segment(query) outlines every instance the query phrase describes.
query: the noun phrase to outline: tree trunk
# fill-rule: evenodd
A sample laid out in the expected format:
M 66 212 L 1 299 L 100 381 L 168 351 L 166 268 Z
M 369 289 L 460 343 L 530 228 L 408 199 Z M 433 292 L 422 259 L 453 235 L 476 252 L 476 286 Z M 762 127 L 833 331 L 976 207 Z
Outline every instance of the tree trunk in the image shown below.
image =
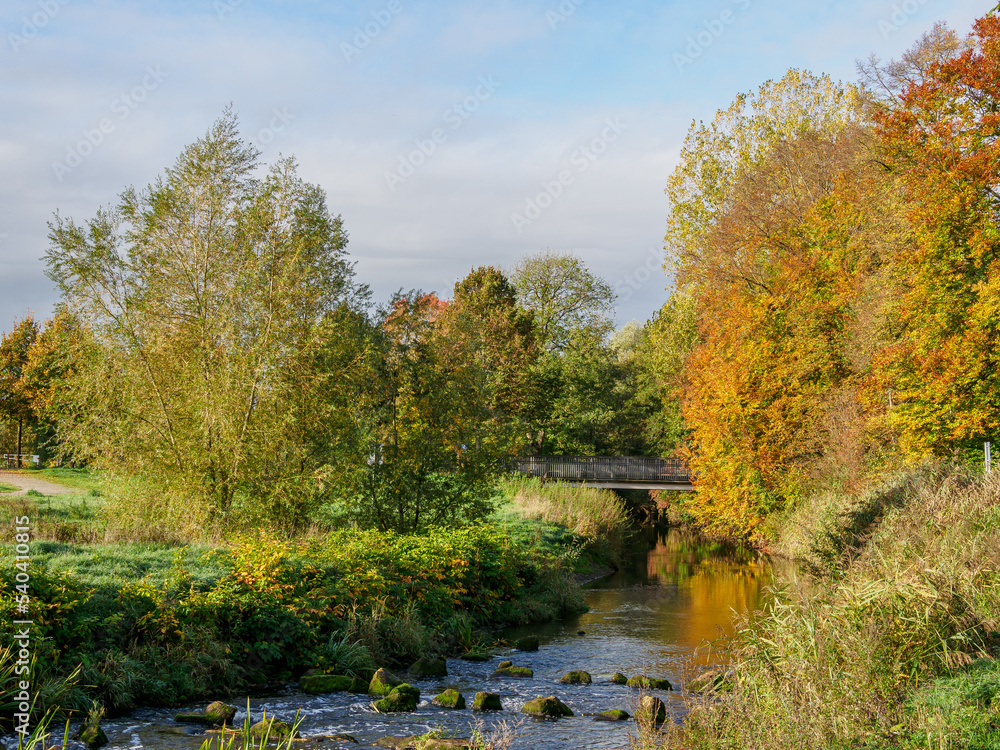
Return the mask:
M 21 468 L 22 439 L 23 417 L 18 418 L 17 448 L 17 468 Z

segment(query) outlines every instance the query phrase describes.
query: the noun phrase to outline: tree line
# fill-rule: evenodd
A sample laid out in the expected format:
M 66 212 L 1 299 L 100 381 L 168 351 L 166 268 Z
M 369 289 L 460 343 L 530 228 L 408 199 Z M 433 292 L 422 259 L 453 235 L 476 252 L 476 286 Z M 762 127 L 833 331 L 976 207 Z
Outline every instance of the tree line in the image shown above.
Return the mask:
M 114 517 L 131 535 L 203 532 L 272 524 L 293 528 L 354 525 L 409 531 L 478 519 L 489 511 L 493 482 L 517 454 L 529 453 L 650 454 L 662 452 L 659 396 L 642 353 L 649 345 L 641 329 L 613 332 L 614 292 L 573 254 L 548 251 L 523 258 L 509 274 L 491 265 L 471 270 L 447 299 L 417 290 L 401 291 L 379 306 L 354 275 L 342 219 L 330 212 L 321 189 L 300 179 L 293 159 L 265 167 L 239 135 L 237 117 L 227 110 L 204 137 L 189 146 L 153 185 L 125 190 L 118 201 L 82 223 L 56 214 L 51 223 L 47 268 L 63 299 L 42 328 L 30 317 L 17 321 L 0 345 L 0 411 L 18 437 L 18 454 L 28 445 L 51 459 L 99 468 L 106 476 Z
M 676 289 L 651 326 L 659 377 L 673 386 L 688 435 L 686 448 L 699 490 L 686 505 L 707 528 L 738 536 L 759 535 L 762 523 L 820 485 L 853 487 L 870 475 L 933 458 L 982 459 L 983 442 L 996 437 L 1000 416 L 1000 144 L 1000 20 L 988 15 L 965 38 L 939 24 L 897 61 L 883 62 L 874 57 L 859 65 L 860 81 L 851 85 L 796 70 L 737 99 L 709 123 L 693 123 L 668 187 L 667 272 L 676 275 Z
M 741 537 L 761 536 L 763 523 L 820 486 L 856 486 L 872 475 L 940 456 L 972 461 L 1000 424 L 1000 178 L 1000 20 L 986 15 L 965 38 L 939 24 L 897 61 L 863 61 L 856 84 L 796 70 L 738 97 L 709 123 L 693 123 L 669 185 L 665 270 L 675 283 L 663 308 L 648 322 L 613 330 L 615 292 L 570 252 L 527 255 L 509 272 L 489 265 L 471 270 L 447 298 L 413 289 L 377 306 L 353 272 L 342 219 L 330 213 L 322 190 L 301 180 L 291 159 L 263 168 L 229 111 L 148 188 L 123 191 L 119 201 L 83 224 L 55 215 L 46 262 L 63 300 L 43 329 L 26 317 L 0 342 L 0 410 L 19 453 L 24 440 L 57 458 L 102 468 L 122 499 L 120 516 L 140 528 L 206 529 L 277 522 L 297 529 L 315 523 L 412 530 L 466 521 L 488 513 L 494 480 L 518 454 L 682 455 L 688 458 L 698 491 L 684 500 L 686 510 L 710 532 Z

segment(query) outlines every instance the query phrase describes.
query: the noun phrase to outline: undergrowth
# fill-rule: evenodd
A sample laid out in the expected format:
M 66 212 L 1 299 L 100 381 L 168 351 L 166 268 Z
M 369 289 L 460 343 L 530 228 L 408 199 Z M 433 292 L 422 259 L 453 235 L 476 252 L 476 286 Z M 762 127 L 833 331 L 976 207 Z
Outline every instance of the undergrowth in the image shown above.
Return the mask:
M 81 712 L 96 698 L 114 715 L 139 705 L 173 705 L 234 694 L 254 685 L 295 678 L 309 667 L 366 674 L 378 666 L 407 666 L 419 657 L 447 651 L 467 627 L 546 620 L 582 609 L 582 598 L 565 560 L 545 549 L 523 546 L 498 527 L 484 525 L 455 529 L 433 529 L 419 536 L 367 531 L 341 531 L 310 539 L 290 540 L 259 534 L 238 537 L 221 548 L 178 548 L 131 545 L 78 547 L 49 542 L 33 544 L 31 567 L 31 607 L 27 617 L 15 616 L 14 568 L 1 568 L 0 614 L 7 624 L 18 618 L 33 620 L 33 645 L 39 666 L 38 684 L 63 677 L 79 666 L 80 678 L 72 690 L 51 702 Z

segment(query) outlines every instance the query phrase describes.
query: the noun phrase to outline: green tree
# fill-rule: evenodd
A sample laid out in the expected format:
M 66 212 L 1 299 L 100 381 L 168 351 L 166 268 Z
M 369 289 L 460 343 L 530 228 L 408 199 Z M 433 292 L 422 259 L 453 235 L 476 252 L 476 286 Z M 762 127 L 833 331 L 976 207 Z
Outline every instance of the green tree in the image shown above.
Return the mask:
M 360 371 L 364 373 L 351 414 L 354 421 L 353 444 L 344 456 L 347 468 L 337 489 L 339 499 L 324 506 L 324 519 L 335 524 L 349 522 L 408 532 L 432 526 L 454 524 L 480 517 L 489 510 L 487 484 L 509 452 L 508 434 L 495 428 L 490 408 L 492 394 L 488 375 L 467 345 L 468 339 L 454 334 L 452 325 L 443 325 L 448 306 L 434 295 L 413 292 L 395 297 L 370 330 Z
M 511 423 L 517 419 L 530 399 L 535 385 L 532 376 L 532 368 L 538 356 L 537 334 L 533 312 L 525 310 L 517 304 L 516 291 L 504 274 L 497 267 L 479 267 L 454 286 L 454 302 L 449 305 L 442 322 L 449 330 L 447 334 L 462 339 L 477 367 L 485 371 L 489 379 L 490 405 L 495 423 Z
M 656 455 L 660 446 L 650 442 L 652 423 L 662 409 L 658 395 L 648 387 L 647 371 L 634 348 L 642 346 L 643 331 L 639 328 L 632 337 L 629 329 L 606 343 L 589 328 L 579 328 L 573 331 L 565 349 L 558 353 L 548 353 L 540 358 L 534 373 L 539 385 L 531 411 L 530 448 L 536 453 L 544 455 Z
M 303 453 L 292 420 L 299 404 L 313 401 L 316 380 L 307 365 L 329 335 L 327 316 L 345 300 L 353 273 L 343 257 L 347 239 L 339 217 L 330 216 L 322 190 L 299 179 L 293 159 L 281 159 L 258 178 L 258 152 L 239 138 L 236 117 L 228 110 L 203 137 L 184 149 L 174 165 L 145 190 L 127 189 L 117 203 L 81 225 L 56 215 L 51 227 L 48 272 L 60 289 L 70 311 L 87 321 L 95 342 L 88 365 L 72 378 L 76 403 L 85 406 L 61 433 L 68 451 L 128 475 L 140 475 L 173 489 L 210 518 L 224 519 L 240 500 L 248 506 L 272 496 L 284 485 L 314 481 L 315 464 L 289 459 Z
M 612 330 L 616 295 L 609 283 L 589 270 L 581 259 L 571 253 L 547 251 L 521 259 L 514 268 L 512 278 L 520 306 L 534 312 L 540 346 L 549 351 L 561 351 L 569 345 L 572 331 L 585 327 L 603 338 Z
M 16 425 L 16 454 L 22 454 L 24 430 L 26 424 L 30 427 L 37 419 L 29 380 L 25 376 L 30 351 L 39 333 L 37 324 L 30 315 L 18 321 L 16 319 L 12 331 L 4 334 L 0 340 L 0 414 Z

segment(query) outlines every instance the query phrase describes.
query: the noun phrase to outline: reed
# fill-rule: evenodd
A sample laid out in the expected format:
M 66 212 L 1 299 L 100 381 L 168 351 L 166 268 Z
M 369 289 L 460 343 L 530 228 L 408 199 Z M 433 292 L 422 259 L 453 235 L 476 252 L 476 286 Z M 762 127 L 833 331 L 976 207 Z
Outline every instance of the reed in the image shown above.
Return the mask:
M 862 495 L 842 498 L 835 509 L 829 497 L 819 499 L 815 507 L 824 509 L 810 518 L 800 514 L 795 543 L 812 566 L 819 590 L 809 594 L 788 590 L 779 591 L 775 606 L 741 625 L 730 647 L 734 690 L 725 694 L 690 698 L 690 712 L 683 723 L 633 735 L 632 748 L 782 748 L 925 748 L 1000 747 L 999 672 L 995 666 L 1000 634 L 1000 479 L 984 481 L 956 468 L 930 467 L 897 478 Z
M 624 535 L 631 522 L 623 500 L 611 491 L 592 488 L 586 488 L 560 482 L 543 482 L 536 478 L 518 477 L 508 477 L 501 482 L 500 491 L 515 512 L 522 517 L 540 520 L 566 527 L 570 532 L 596 546 L 605 548 L 614 558 L 620 556 Z

